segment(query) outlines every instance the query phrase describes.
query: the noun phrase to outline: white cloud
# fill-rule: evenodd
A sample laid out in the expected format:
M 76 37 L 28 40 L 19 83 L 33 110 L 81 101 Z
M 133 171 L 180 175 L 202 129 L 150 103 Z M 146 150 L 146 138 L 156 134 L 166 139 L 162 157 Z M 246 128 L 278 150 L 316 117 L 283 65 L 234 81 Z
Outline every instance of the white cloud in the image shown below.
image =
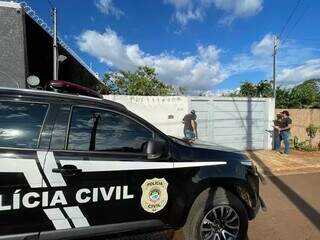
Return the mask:
M 124 16 L 124 12 L 114 6 L 113 1 L 114 0 L 99 0 L 95 2 L 95 4 L 99 11 L 103 13 L 103 14 L 110 15 L 114 15 L 118 20 L 123 14 Z
M 178 22 L 184 26 L 185 25 L 190 21 L 193 20 L 203 20 L 204 16 L 204 14 L 202 10 L 198 8 L 194 10 L 190 9 L 189 9 L 185 11 L 177 11 L 175 15 L 176 18 Z
M 259 42 L 254 42 L 251 47 L 251 50 L 252 54 L 257 56 L 262 55 L 268 55 L 270 56 L 273 52 L 274 39 L 274 35 L 269 33 L 270 34 L 266 34 Z
M 164 0 L 164 3 L 173 5 L 175 9 L 175 18 L 180 24 L 185 25 L 192 20 L 196 20 L 200 21 L 203 20 L 207 12 L 214 7 L 219 10 L 225 12 L 224 18 L 220 19 L 220 23 L 230 25 L 235 19 L 239 18 L 243 18 L 253 16 L 260 12 L 263 7 L 263 0 Z
M 295 85 L 309 79 L 319 79 L 320 77 L 320 58 L 309 60 L 304 63 L 304 64 L 297 67 L 291 68 L 286 68 L 280 71 L 280 72 L 277 76 L 277 78 L 279 85 Z
M 221 22 L 225 24 L 229 25 L 237 18 L 243 18 L 253 16 L 257 14 L 262 10 L 263 6 L 263 0 L 213 0 L 214 4 L 215 4 L 216 8 L 220 9 L 226 12 L 227 13 L 225 17 L 221 19 Z
M 139 66 L 146 65 L 156 68 L 161 79 L 170 84 L 186 87 L 191 91 L 204 90 L 212 90 L 215 86 L 231 76 L 247 73 L 258 72 L 265 74 L 265 79 L 271 79 L 272 73 L 272 56 L 273 34 L 269 33 L 264 36 L 258 41 L 253 42 L 247 53 L 242 53 L 231 56 L 231 60 L 223 65 L 220 61 L 220 55 L 222 51 L 214 45 L 203 46 L 199 45 L 195 54 L 181 54 L 178 58 L 174 52 L 164 52 L 157 55 L 151 55 L 142 50 L 138 44 L 126 44 L 112 29 L 106 29 L 105 32 L 101 32 L 87 30 L 80 35 L 77 39 L 80 50 L 98 58 L 101 62 L 105 63 L 112 69 L 118 70 L 118 69 L 135 71 Z M 303 46 L 292 40 L 288 40 L 280 49 L 277 56 L 277 77 L 279 85 L 294 85 L 311 78 L 320 78 L 320 62 L 319 49 Z M 228 52 L 224 50 L 224 55 Z
M 168 3 L 173 5 L 178 9 L 187 8 L 185 7 L 190 7 L 192 4 L 192 0 L 164 0 L 165 3 Z
M 258 71 L 267 72 L 271 72 L 272 66 L 273 41 L 273 34 L 269 33 L 264 36 L 258 41 L 256 41 L 251 44 L 251 48 L 249 53 L 243 53 L 234 55 L 230 64 L 226 67 L 231 74 L 237 74 L 247 72 L 254 72 Z
M 252 72 L 263 72 L 266 74 L 266 78 L 271 78 L 273 65 L 273 60 L 272 56 L 273 52 L 273 39 L 274 34 L 270 33 L 265 35 L 258 41 L 253 42 L 249 53 L 245 53 L 237 54 L 232 57 L 232 61 L 225 67 L 230 74 L 238 74 Z M 277 55 L 276 62 L 277 71 L 280 72 L 285 69 L 291 69 L 299 66 L 301 62 L 305 62 L 311 59 L 317 58 L 319 55 L 319 49 L 311 48 L 299 44 L 293 40 L 288 40 L 287 42 L 281 45 L 281 42 L 278 43 L 279 47 L 277 51 Z
M 170 84 L 187 87 L 189 89 L 210 89 L 217 84 L 228 78 L 228 73 L 224 70 L 219 61 L 219 56 L 220 50 L 213 45 L 205 46 L 198 46 L 196 54 L 191 56 L 179 57 L 166 53 L 162 53 L 158 55 L 150 55 L 141 50 L 139 44 L 125 44 L 121 38 L 115 32 L 110 29 L 106 29 L 104 33 L 89 30 L 80 35 L 78 39 L 78 44 L 81 51 L 88 53 L 98 58 L 112 68 L 127 70 L 135 70 L 138 66 L 145 65 L 155 67 L 161 79 Z
M 203 20 L 205 13 L 205 9 L 202 3 L 192 0 L 164 0 L 164 3 L 173 5 L 175 8 L 175 12 L 174 16 L 177 22 L 184 26 L 185 25 L 190 21 L 193 20 L 199 20 L 197 21 Z

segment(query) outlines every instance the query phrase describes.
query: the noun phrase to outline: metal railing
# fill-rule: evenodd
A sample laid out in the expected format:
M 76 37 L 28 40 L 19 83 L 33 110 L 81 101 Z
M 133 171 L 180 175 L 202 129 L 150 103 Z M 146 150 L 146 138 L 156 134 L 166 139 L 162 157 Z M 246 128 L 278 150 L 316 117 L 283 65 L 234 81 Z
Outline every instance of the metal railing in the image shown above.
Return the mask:
M 25 1 L 15 1 L 20 4 L 20 6 L 24 9 L 25 13 L 29 16 L 44 30 L 51 36 L 53 37 L 53 31 L 49 25 L 40 17 L 37 14 Z M 58 36 L 58 43 L 67 51 L 82 65 L 95 77 L 100 81 L 101 80 L 97 77 L 97 73 L 95 73 L 74 51 L 73 49 Z

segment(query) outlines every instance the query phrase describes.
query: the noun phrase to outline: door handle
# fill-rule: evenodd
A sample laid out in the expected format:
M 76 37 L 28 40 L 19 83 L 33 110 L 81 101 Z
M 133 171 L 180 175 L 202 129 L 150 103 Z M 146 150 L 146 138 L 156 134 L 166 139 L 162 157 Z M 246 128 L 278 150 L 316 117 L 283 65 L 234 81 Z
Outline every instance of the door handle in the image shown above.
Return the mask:
M 76 166 L 72 165 L 65 165 L 59 168 L 53 168 L 52 171 L 54 173 L 60 173 L 67 176 L 74 176 L 78 174 L 82 173 L 82 169 L 78 169 Z

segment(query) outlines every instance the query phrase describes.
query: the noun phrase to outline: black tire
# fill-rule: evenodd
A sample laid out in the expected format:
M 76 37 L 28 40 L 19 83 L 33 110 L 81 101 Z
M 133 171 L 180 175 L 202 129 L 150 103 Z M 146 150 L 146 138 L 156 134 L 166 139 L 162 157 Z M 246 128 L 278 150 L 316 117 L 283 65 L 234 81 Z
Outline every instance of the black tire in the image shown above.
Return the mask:
M 239 230 L 231 230 L 234 231 L 238 231 L 236 238 L 230 238 L 233 240 L 245 240 L 247 236 L 248 223 L 248 219 L 247 212 L 243 204 L 240 199 L 230 192 L 224 189 L 219 187 L 219 188 L 206 189 L 198 196 L 193 204 L 188 216 L 186 223 L 183 229 L 185 240 L 202 240 L 200 231 L 202 224 L 203 219 L 208 216 L 209 212 L 214 209 L 220 209 L 223 205 L 223 210 L 226 206 L 228 212 L 229 211 L 233 213 L 231 209 L 235 211 L 238 216 L 235 221 L 240 221 L 235 224 L 239 226 Z M 212 240 L 215 238 L 212 235 Z

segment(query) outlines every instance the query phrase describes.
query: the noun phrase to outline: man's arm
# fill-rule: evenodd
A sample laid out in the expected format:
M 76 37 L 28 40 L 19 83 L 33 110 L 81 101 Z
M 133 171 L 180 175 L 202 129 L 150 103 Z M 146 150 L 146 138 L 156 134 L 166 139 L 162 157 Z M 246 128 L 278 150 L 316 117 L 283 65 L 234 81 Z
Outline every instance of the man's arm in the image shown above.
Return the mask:
M 195 137 L 198 138 L 197 129 L 197 124 L 195 120 L 191 120 L 191 124 L 194 132 L 195 133 Z
M 291 129 L 292 125 L 293 124 L 288 124 L 288 126 L 283 128 L 280 128 L 280 131 L 284 131 L 290 129 Z
M 182 120 L 183 125 L 185 122 L 185 117 L 186 119 L 185 115 Z

